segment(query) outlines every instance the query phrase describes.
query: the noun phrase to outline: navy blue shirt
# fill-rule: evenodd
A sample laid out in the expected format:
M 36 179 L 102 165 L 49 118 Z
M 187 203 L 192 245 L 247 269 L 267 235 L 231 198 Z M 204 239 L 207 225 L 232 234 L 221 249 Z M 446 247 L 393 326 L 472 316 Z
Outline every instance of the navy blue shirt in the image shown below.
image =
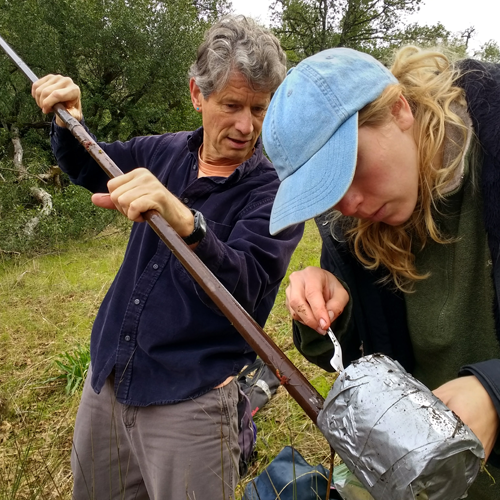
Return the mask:
M 149 226 L 145 223 L 134 223 L 123 263 L 100 308 L 93 327 L 91 339 L 92 387 L 99 392 L 110 373 L 115 369 L 115 391 L 118 402 L 131 405 L 170 404 L 197 397 L 212 389 L 255 359 L 255 353 Z M 272 205 L 279 183 L 275 170 L 263 154 L 260 138 L 252 157 L 241 165 L 228 177 L 198 177 L 198 151 L 203 139 L 203 130 L 134 138 L 126 143 L 99 144 L 124 172 L 140 167 L 148 168 L 168 189 L 188 206 L 202 212 L 207 220 L 208 233 L 193 251 L 262 327 L 271 311 L 281 280 L 284 276 L 292 253 L 302 236 L 303 225 L 292 227 L 273 237 L 269 233 L 269 220 Z M 108 177 L 67 129 L 58 127 L 54 122 L 52 129 L 52 148 L 61 168 L 68 173 L 72 181 L 94 192 L 107 192 Z

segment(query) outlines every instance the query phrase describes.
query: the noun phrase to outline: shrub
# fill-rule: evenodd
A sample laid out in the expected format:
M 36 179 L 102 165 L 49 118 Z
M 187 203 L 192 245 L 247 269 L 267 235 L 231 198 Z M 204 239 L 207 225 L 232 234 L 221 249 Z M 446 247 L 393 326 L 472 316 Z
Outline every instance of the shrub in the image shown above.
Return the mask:
M 30 191 L 32 187 L 40 185 L 35 178 L 30 178 L 24 181 L 18 181 L 12 176 L 4 176 L 5 181 L 0 183 L 0 250 L 5 256 L 14 253 L 25 254 L 38 253 L 52 249 L 71 239 L 94 236 L 99 233 L 110 224 L 117 220 L 117 211 L 102 209 L 95 206 L 90 201 L 91 193 L 81 187 L 69 184 L 69 179 L 65 178 L 62 189 L 52 186 L 44 185 L 43 189 L 52 196 L 53 210 L 49 216 L 40 218 L 40 222 L 36 227 L 32 237 L 28 237 L 25 230 L 28 221 L 39 214 L 41 208 L 32 196 Z

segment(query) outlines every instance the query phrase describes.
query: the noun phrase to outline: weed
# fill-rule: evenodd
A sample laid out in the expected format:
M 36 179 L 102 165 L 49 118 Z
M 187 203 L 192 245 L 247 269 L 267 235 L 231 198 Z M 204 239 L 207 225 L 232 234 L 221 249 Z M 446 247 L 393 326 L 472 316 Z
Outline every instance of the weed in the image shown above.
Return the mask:
M 62 373 L 59 375 L 48 380 L 48 381 L 61 380 L 65 380 L 66 382 L 65 391 L 67 395 L 74 395 L 76 391 L 82 387 L 86 377 L 90 363 L 90 351 L 88 346 L 79 345 L 72 353 L 65 352 L 58 357 L 54 362 L 57 367 Z

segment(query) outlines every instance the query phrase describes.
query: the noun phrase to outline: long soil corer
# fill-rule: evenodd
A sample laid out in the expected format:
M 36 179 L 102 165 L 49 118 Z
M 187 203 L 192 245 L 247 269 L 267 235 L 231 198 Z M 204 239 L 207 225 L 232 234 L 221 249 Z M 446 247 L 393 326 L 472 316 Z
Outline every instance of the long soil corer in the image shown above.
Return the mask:
M 274 370 L 280 379 L 281 383 L 316 425 L 318 414 L 323 406 L 324 399 L 314 388 L 273 341 L 234 298 L 167 222 L 156 210 L 150 210 L 142 215 L 156 233 L 178 259 L 190 274 L 219 308 L 253 349 L 270 368 Z M 124 174 L 87 132 L 83 126 L 73 117 L 67 111 L 62 103 L 54 105 L 54 111 L 75 137 L 84 147 L 111 179 Z M 34 83 L 39 79 L 0 36 L 0 45 L 22 72 Z

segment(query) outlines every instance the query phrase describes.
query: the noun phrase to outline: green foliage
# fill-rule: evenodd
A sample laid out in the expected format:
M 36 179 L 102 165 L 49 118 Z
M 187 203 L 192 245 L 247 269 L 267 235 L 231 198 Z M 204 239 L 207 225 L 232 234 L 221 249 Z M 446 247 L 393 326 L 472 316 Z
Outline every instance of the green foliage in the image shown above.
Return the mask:
M 0 251 L 5 254 L 20 253 L 26 253 L 30 254 L 42 252 L 61 245 L 71 239 L 93 236 L 99 233 L 112 223 L 118 221 L 118 212 L 113 210 L 107 210 L 96 207 L 90 201 L 91 194 L 83 188 L 73 185 L 69 185 L 61 190 L 48 186 L 43 187 L 52 196 L 53 206 L 53 212 L 47 217 L 41 217 L 32 237 L 27 236 L 26 229 L 29 220 L 39 215 L 40 207 L 32 196 L 30 190 L 36 183 L 36 178 L 22 182 L 0 182 Z
M 406 17 L 417 11 L 422 0 L 376 0 L 369 2 L 365 0 L 276 0 L 272 5 L 272 21 L 275 32 L 286 51 L 290 62 L 294 64 L 305 58 L 325 49 L 335 47 L 349 47 L 369 53 L 380 60 L 389 61 L 393 50 L 402 45 L 415 44 L 421 46 L 434 46 L 451 45 L 454 50 L 463 47 L 465 53 L 465 43 L 457 36 L 452 34 L 440 23 L 433 26 L 422 26 L 406 23 Z
M 108 210 L 97 207 L 91 203 L 90 198 L 91 194 L 83 188 L 74 185 L 70 185 L 63 191 L 58 191 L 54 192 L 53 200 L 56 216 L 48 218 L 42 220 L 40 230 L 40 237 L 45 240 L 53 239 L 55 236 L 60 239 L 77 238 L 83 235 L 94 235 L 100 232 L 119 217 L 119 212 L 112 210 Z
M 60 357 L 54 361 L 56 366 L 62 373 L 58 376 L 49 380 L 63 380 L 66 382 L 65 391 L 67 395 L 74 395 L 76 391 L 80 390 L 85 380 L 90 364 L 90 351 L 88 346 L 79 345 L 72 353 L 66 352 L 58 356 Z
M 133 136 L 194 129 L 201 125 L 199 115 L 192 110 L 187 75 L 204 32 L 217 16 L 229 10 L 228 0 L 137 0 L 133 2 L 126 0 L 0 0 L 0 33 L 38 77 L 52 72 L 68 75 L 80 86 L 86 123 L 100 141 L 128 140 Z M 31 83 L 0 50 L 0 253 L 23 252 L 48 248 L 68 239 L 98 232 L 114 219 L 115 213 L 95 208 L 89 201 L 89 194 L 79 188 L 63 187 L 62 191 L 41 182 L 38 176 L 46 173 L 55 162 L 49 144 L 50 117 L 42 114 L 31 95 Z M 30 192 L 33 187 L 43 187 L 53 198 L 54 212 L 37 224 L 35 238 L 26 238 L 25 225 L 41 211 Z M 21 168 L 13 163 L 15 141 L 21 144 L 23 156 Z
M 486 62 L 496 63 L 500 63 L 500 47 L 498 43 L 493 40 L 491 40 L 481 46 L 479 52 L 474 56 Z
M 274 11 L 272 19 L 277 34 L 286 50 L 293 52 L 299 60 L 331 47 L 350 47 L 369 52 L 392 37 L 401 30 L 401 19 L 403 15 L 410 14 L 416 11 L 421 0 L 377 0 L 370 2 L 363 0 L 345 0 L 341 1 L 333 0 L 276 0 L 272 7 Z
M 70 458 L 74 421 L 80 397 L 80 389 L 72 396 L 65 393 L 63 381 L 47 383 L 47 379 L 59 375 L 55 360 L 59 360 L 65 365 L 70 364 L 60 353 L 68 352 L 73 355 L 76 346 L 87 345 L 93 320 L 100 304 L 123 258 L 127 241 L 127 236 L 120 232 L 109 232 L 106 236 L 77 242 L 72 241 L 65 245 L 64 251 L 29 258 L 23 257 L 0 262 L 0 300 L 4 306 L 0 310 L 0 429 L 0 500 L 22 499 L 65 500 L 71 498 L 71 483 Z
M 23 435 L 18 436 L 14 435 L 11 439 L 12 451 L 17 458 L 16 462 L 10 463 L 0 469 L 0 499 L 5 500 L 11 500 L 25 498 L 32 500 L 45 499 L 43 491 L 51 490 L 55 492 L 54 498 L 62 498 L 58 490 L 58 486 L 51 474 L 50 467 L 40 459 L 38 465 L 34 467 L 32 456 L 37 438 L 36 433 L 36 429 L 30 429 L 31 434 L 27 437 Z M 29 497 L 25 496 L 25 490 L 29 490 Z
M 227 2 L 223 0 L 200 1 L 194 4 L 191 0 L 138 0 L 131 2 L 124 0 L 47 0 L 43 2 L 32 0 L 0 1 L 0 32 L 36 74 L 61 73 L 69 76 L 81 87 L 87 123 L 100 140 L 128 139 L 132 136 L 193 128 L 198 123 L 189 98 L 187 75 L 189 66 L 196 57 L 196 51 L 205 30 L 219 12 L 227 10 Z M 8 125 L 16 123 L 21 130 L 47 120 L 36 107 L 29 90 L 31 85 L 19 71 L 13 71 L 13 64 L 2 54 L 0 61 L 0 124 Z

